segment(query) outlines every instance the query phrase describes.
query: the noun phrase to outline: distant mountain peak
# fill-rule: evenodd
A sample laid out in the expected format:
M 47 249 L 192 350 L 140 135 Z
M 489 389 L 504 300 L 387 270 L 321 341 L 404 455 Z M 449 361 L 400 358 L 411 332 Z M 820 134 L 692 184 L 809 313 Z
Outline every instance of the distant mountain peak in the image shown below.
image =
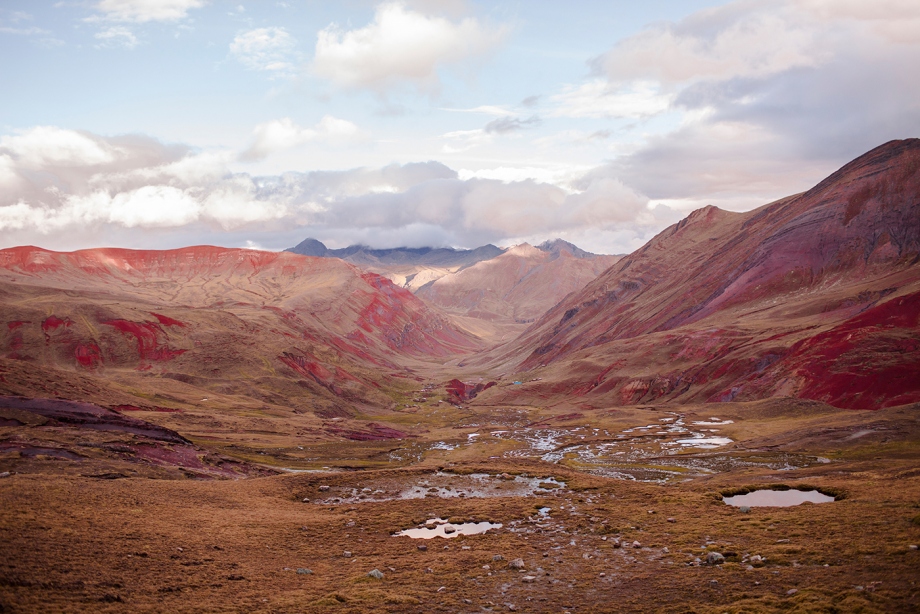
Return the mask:
M 315 239 L 311 238 L 307 238 L 296 246 L 284 251 L 289 251 L 295 253 L 308 256 L 319 257 L 324 257 L 327 255 L 328 249 L 326 245 Z
M 589 258 L 597 255 L 581 249 L 569 242 L 559 238 L 548 240 L 535 247 L 541 251 L 559 255 L 562 252 L 567 252 L 577 258 Z

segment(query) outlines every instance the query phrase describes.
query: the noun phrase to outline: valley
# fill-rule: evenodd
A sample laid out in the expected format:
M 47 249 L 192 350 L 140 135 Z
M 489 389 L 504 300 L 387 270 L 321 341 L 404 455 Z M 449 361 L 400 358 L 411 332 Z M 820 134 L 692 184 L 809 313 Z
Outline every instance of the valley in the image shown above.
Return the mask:
M 303 612 L 606 612 L 908 612 L 920 605 L 920 205 L 920 139 L 887 142 L 850 163 L 811 189 L 742 214 L 705 206 L 626 256 L 592 255 L 564 241 L 473 250 L 331 250 L 311 239 L 284 253 L 199 246 L 168 250 L 94 249 L 62 253 L 26 246 L 0 250 L 0 611 Z M 787 507 L 732 507 L 723 498 L 757 489 L 817 491 L 835 500 Z M 419 539 L 395 534 L 408 529 L 489 522 L 480 533 Z

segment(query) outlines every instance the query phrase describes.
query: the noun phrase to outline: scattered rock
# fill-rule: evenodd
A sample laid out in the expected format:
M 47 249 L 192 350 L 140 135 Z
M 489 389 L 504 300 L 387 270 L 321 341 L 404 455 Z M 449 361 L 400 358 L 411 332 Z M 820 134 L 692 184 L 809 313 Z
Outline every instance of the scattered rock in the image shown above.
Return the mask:
M 665 554 L 669 553 L 669 549 L 667 547 L 663 547 L 665 548 L 662 548 L 662 553 L 666 553 Z
M 374 569 L 367 573 L 367 576 L 380 580 L 384 579 L 384 574 L 380 571 L 378 569 Z
M 487 564 L 486 564 L 482 566 L 482 569 L 487 571 L 491 570 L 491 566 Z
M 912 550 L 916 551 L 916 550 L 920 549 L 920 546 L 912 544 L 912 545 L 909 546 L 909 549 Z
M 604 577 L 607 575 L 603 572 L 601 572 L 600 574 L 599 572 L 599 577 L 603 578 Z
M 330 490 L 330 487 L 327 485 L 322 485 L 318 487 L 318 490 L 321 492 L 326 492 Z
M 10 472 L 6 471 L 1 473 L 0 474 L 0 478 L 5 478 L 10 476 L 11 474 Z
M 227 575 L 227 579 L 231 581 L 240 581 L 245 580 L 244 576 L 240 575 L 233 574 L 228 576 Z
M 442 586 L 438 588 L 436 592 L 442 592 L 446 591 L 446 587 L 444 586 Z
M 471 550 L 471 547 L 469 546 L 463 546 L 462 545 L 461 550 Z
M 632 543 L 632 547 L 635 549 L 637 549 L 641 548 L 641 543 L 637 541 L 633 541 Z
M 668 517 L 666 520 L 667 522 L 672 523 L 676 523 L 676 519 L 672 517 Z
M 453 526 L 449 524 L 445 524 L 447 525 L 444 525 L 443 530 L 445 534 L 450 534 L 455 533 L 457 529 Z
M 753 555 L 749 560 L 749 564 L 756 566 L 763 565 L 764 563 L 764 559 L 759 555 Z
M 347 550 L 343 552 L 343 556 L 346 558 L 348 558 L 352 557 L 352 552 Z
M 514 569 L 525 569 L 525 564 L 522 558 L 518 558 L 511 561 L 508 565 L 509 568 Z
M 648 510 L 647 514 L 656 514 L 656 511 L 654 510 Z
M 307 497 L 306 497 L 302 499 L 302 502 L 307 503 L 311 502 L 309 501 L 311 500 Z
M 738 510 L 742 513 L 746 513 L 746 514 L 751 512 L 751 508 L 748 506 L 741 506 Z
M 497 554 L 493 556 L 492 560 L 495 561 L 499 561 L 504 560 L 504 558 L 501 554 Z
M 725 561 L 725 557 L 721 553 L 715 552 L 709 552 L 706 557 L 706 563 L 709 565 L 722 565 Z
M 105 594 L 101 599 L 102 602 L 108 603 L 112 603 L 116 602 L 121 603 L 124 601 L 120 595 Z M 1 476 L 4 477 L 6 476 Z
M 718 583 L 718 581 L 716 580 L 710 580 L 709 583 L 711 587 L 717 587 Z
M 795 595 L 798 591 L 798 589 L 793 588 L 786 592 L 786 595 L 790 596 Z
M 356 524 L 354 520 L 351 520 L 347 522 L 345 526 L 351 528 L 349 527 L 354 527 Z
M 523 577 L 523 582 L 528 583 L 532 583 L 536 581 L 536 577 L 528 575 Z
M 472 604 L 472 600 L 471 600 L 467 598 L 462 600 L 464 604 L 465 604 L 469 605 Z
M 305 568 L 298 568 L 296 571 L 297 574 L 304 575 L 309 575 L 313 573 L 312 570 Z
M 621 548 L 621 543 L 619 539 L 619 538 L 613 540 L 613 548 Z
M 418 545 L 417 548 L 418 550 L 423 552 L 428 550 L 428 546 L 423 544 L 422 545 Z

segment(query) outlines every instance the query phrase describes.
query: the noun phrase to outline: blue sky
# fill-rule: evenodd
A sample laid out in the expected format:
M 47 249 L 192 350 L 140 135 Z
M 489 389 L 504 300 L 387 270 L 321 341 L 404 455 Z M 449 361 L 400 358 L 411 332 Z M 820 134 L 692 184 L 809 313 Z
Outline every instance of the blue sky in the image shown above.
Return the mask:
M 335 247 L 361 242 L 375 246 L 511 244 L 560 236 L 594 252 L 629 252 L 693 209 L 709 204 L 741 211 L 808 188 L 848 160 L 890 139 L 919 136 L 920 86 L 912 76 L 920 62 L 920 5 L 910 0 L 744 0 L 728 3 L 683 1 L 609 2 L 476 2 L 463 0 L 224 2 L 220 0 L 90 0 L 51 3 L 4 1 L 0 10 L 0 248 L 29 243 L 58 251 L 106 245 L 144 248 L 204 244 L 281 249 L 313 236 Z

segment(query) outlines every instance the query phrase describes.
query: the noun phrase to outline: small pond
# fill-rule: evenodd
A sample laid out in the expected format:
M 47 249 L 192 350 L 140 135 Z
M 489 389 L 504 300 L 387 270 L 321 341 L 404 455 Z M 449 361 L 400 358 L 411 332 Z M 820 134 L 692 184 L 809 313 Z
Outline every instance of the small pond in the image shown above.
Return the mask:
M 835 498 L 815 490 L 791 490 L 758 490 L 745 494 L 722 498 L 725 503 L 737 507 L 785 507 L 798 505 L 806 502 L 815 503 L 826 503 L 833 502 Z
M 481 534 L 491 529 L 502 528 L 502 523 L 493 523 L 485 521 L 481 522 L 449 523 L 443 519 L 438 518 L 426 521 L 426 527 L 407 529 L 394 534 L 394 536 L 407 536 L 411 538 L 424 539 L 430 539 L 435 537 L 450 538 L 456 537 L 460 535 L 472 535 Z

